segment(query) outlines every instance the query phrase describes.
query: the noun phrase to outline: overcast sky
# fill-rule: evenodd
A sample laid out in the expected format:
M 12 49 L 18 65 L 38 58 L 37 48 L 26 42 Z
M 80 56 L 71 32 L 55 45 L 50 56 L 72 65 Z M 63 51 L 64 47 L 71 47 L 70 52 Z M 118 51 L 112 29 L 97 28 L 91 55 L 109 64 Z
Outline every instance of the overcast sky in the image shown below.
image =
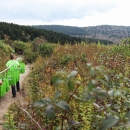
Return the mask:
M 74 26 L 83 27 L 101 25 L 117 25 L 130 26 L 130 0 L 0 0 L 0 21 L 4 22 L 17 24 L 22 25 L 61 25 Z

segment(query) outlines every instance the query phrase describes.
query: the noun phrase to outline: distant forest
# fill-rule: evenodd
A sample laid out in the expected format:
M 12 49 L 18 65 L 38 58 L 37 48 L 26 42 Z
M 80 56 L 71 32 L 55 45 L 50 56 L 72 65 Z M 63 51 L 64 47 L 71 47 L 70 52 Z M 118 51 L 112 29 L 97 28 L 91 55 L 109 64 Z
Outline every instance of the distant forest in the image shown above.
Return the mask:
M 51 31 L 59 32 L 70 36 L 73 37 L 81 38 L 83 41 L 87 41 L 87 43 L 92 43 L 92 42 L 96 43 L 101 42 L 103 44 L 113 44 L 113 42 L 111 41 L 99 38 L 94 39 L 96 38 L 92 38 L 90 37 L 86 38 L 86 32 L 85 28 L 78 27 L 74 26 L 70 26 L 56 25 L 33 25 L 32 27 L 39 29 L 45 29 Z
M 70 36 L 62 33 L 52 31 L 51 29 L 51 31 L 44 29 L 37 29 L 33 27 L 29 26 L 23 26 L 11 23 L 1 22 L 0 23 L 0 38 L 1 40 L 6 38 L 7 37 L 11 40 L 20 40 L 24 42 L 33 41 L 35 38 L 40 37 L 44 37 L 48 42 L 53 43 L 58 43 L 63 44 L 68 43 L 72 44 L 77 43 L 81 43 L 81 38 L 73 37 Z
M 96 41 L 97 42 L 99 40 L 104 43 L 104 42 L 107 43 L 119 43 L 121 39 L 130 37 L 130 26 L 123 26 L 107 25 L 94 26 L 84 27 L 67 26 L 59 25 L 38 25 L 36 26 L 32 26 L 35 28 L 40 28 L 48 30 L 52 30 L 58 32 L 63 33 L 67 35 L 74 36 L 72 37 L 77 37 L 84 38 L 92 42 L 92 41 Z
M 23 26 L 11 23 L 1 22 L 0 23 L 0 39 L 5 39 L 5 37 L 7 37 L 11 40 L 20 40 L 24 42 L 33 41 L 35 38 L 40 37 L 44 37 L 44 40 L 45 38 L 47 42 L 54 43 L 61 43 L 59 44 L 71 43 L 69 44 L 81 43 L 81 41 L 87 41 L 87 43 L 91 43 L 93 42 L 97 43 L 99 42 L 103 44 L 108 44 L 119 43 L 121 39 L 128 38 L 130 37 L 130 27 L 128 26 L 123 26 L 105 25 L 98 26 L 82 27 L 71 26 L 55 25 L 43 25 Z
M 71 36 L 78 35 L 85 35 L 86 34 L 86 30 L 85 29 L 80 27 L 70 26 L 56 25 L 35 25 L 37 26 L 33 26 L 31 27 L 43 29 L 50 30 L 58 32 L 63 33 L 67 35 L 73 35 Z

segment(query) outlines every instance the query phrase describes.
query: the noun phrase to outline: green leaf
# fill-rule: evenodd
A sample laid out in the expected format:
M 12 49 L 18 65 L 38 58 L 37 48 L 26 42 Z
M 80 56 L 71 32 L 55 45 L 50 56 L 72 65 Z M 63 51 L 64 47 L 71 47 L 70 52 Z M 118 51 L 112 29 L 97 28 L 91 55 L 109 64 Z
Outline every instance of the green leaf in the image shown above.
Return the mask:
M 102 126 L 98 129 L 101 130 L 105 130 L 112 127 L 118 123 L 119 119 L 119 118 L 113 116 L 109 116 L 108 118 L 103 121 Z
M 95 69 L 92 67 L 90 70 L 90 75 L 93 76 L 95 75 Z
M 45 104 L 43 100 L 39 100 L 34 103 L 33 104 L 34 107 L 41 107 L 45 106 Z
M 126 108 L 130 108 L 130 103 L 128 102 L 126 102 L 122 105 L 125 106 Z
M 108 90 L 108 95 L 112 97 L 114 96 L 114 90 L 112 88 L 109 92 Z
M 54 119 L 55 117 L 55 111 L 53 106 L 51 105 L 50 105 L 46 107 L 46 116 L 50 119 Z
M 68 104 L 66 104 L 68 103 L 62 100 L 60 100 L 56 105 L 60 108 L 66 111 L 70 111 L 70 108 Z
M 96 86 L 96 82 L 97 81 L 93 80 L 89 82 L 88 85 L 88 90 L 91 91 L 92 91 L 93 88 L 96 88 L 97 84 Z
M 97 97 L 101 99 L 106 98 L 107 98 L 108 94 L 107 96 L 107 91 L 102 89 L 103 88 L 97 88 L 99 89 L 95 89 L 95 91 L 93 92 L 95 92 Z
M 106 81 L 109 81 L 109 77 L 108 76 L 104 74 L 104 77 Z
M 74 82 L 79 85 L 81 84 L 81 82 L 77 80 Z
M 74 81 L 70 80 L 68 82 L 68 88 L 71 92 L 72 91 L 76 88 L 75 87 Z
M 112 108 L 114 108 L 118 110 L 122 107 L 121 106 L 120 104 L 114 104 L 113 103 Z
M 52 103 L 52 102 L 50 98 L 43 98 L 43 102 L 47 105 L 53 104 Z
M 122 93 L 118 90 L 112 90 L 108 91 L 108 93 L 110 96 L 115 98 L 122 97 Z
M 54 95 L 54 100 L 56 100 L 60 97 L 62 93 L 57 91 Z
M 100 100 L 101 99 L 107 98 L 107 94 L 105 93 L 97 93 L 96 97 L 97 96 Z
M 124 116 L 124 118 L 128 118 L 130 121 L 130 112 L 127 112 Z
M 116 90 L 114 94 L 114 96 L 115 98 L 120 97 L 122 97 L 122 93 L 118 90 Z
M 108 84 L 105 80 L 99 79 L 97 80 L 99 81 L 107 87 L 108 85 Z
M 58 84 L 57 83 L 57 81 L 61 78 L 57 75 L 55 76 L 53 76 L 51 80 L 51 84 L 54 85 Z
M 84 93 L 83 96 L 83 100 L 88 101 L 94 98 L 93 97 L 90 93 Z
M 91 69 L 92 65 L 91 63 L 87 63 L 88 70 L 89 69 Z
M 54 84 L 57 85 L 62 84 L 66 84 L 64 80 L 59 80 L 61 79 L 57 80 L 58 81 Z
M 66 77 L 71 78 L 75 77 L 78 72 L 74 70 L 75 71 L 73 71 Z

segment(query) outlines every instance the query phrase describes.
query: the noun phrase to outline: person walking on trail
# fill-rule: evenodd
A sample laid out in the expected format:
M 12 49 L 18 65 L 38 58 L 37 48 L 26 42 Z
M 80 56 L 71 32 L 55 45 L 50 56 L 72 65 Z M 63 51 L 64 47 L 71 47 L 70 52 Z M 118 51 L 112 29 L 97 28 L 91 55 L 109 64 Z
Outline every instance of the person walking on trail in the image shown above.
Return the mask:
M 10 68 L 9 69 L 8 71 L 16 72 L 16 71 L 18 68 L 20 64 L 19 63 L 17 60 L 14 60 L 15 56 L 14 54 L 10 54 L 10 60 L 6 63 L 6 67 Z M 11 86 L 12 92 L 12 96 L 15 97 L 16 97 L 16 87 L 18 92 L 19 90 L 20 92 L 20 85 L 19 80 L 15 82 L 17 83 L 12 85 Z M 13 76 L 12 78 L 14 78 Z

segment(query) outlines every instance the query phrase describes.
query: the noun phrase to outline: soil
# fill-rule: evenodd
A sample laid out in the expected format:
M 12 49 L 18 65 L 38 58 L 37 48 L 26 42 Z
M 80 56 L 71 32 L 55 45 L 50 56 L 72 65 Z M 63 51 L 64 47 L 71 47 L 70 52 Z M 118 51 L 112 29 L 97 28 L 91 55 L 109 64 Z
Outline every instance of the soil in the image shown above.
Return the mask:
M 20 90 L 21 88 L 20 92 L 18 92 L 16 93 L 16 97 L 15 98 L 13 97 L 12 96 L 11 88 L 3 97 L 0 97 L 0 130 L 2 130 L 4 114 L 7 112 L 10 105 L 18 101 L 19 100 L 23 100 L 21 99 L 22 97 L 22 92 L 21 94 L 22 86 L 23 84 L 26 79 L 26 78 L 30 71 L 30 65 L 26 65 L 26 70 L 24 74 L 20 74 Z

